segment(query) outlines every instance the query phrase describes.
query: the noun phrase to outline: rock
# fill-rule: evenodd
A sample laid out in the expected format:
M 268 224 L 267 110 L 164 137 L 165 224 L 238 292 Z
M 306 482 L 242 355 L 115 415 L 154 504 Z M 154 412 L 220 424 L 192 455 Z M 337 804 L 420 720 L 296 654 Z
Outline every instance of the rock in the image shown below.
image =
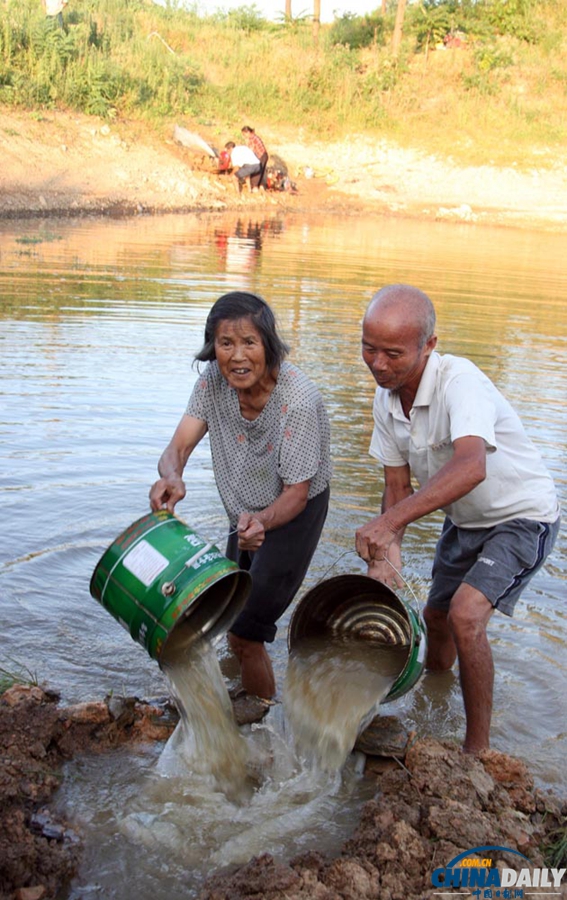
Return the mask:
M 377 870 L 373 867 L 369 867 L 370 872 L 356 860 L 344 860 L 340 859 L 333 861 L 324 877 L 325 884 L 334 889 L 342 900 L 379 900 L 380 896 L 379 877 Z
M 35 741 L 30 744 L 28 749 L 30 756 L 35 757 L 33 758 L 41 759 L 45 757 L 47 752 L 44 744 L 40 741 Z
M 365 776 L 371 776 L 378 778 L 384 773 L 395 768 L 400 764 L 392 757 L 388 757 L 368 756 L 365 763 L 364 772 Z
M 357 738 L 354 749 L 371 756 L 404 757 L 408 741 L 408 733 L 397 717 L 377 715 Z
M 64 721 L 92 725 L 99 725 L 108 723 L 111 719 L 110 711 L 107 705 L 104 701 L 96 701 L 77 704 L 64 708 L 61 712 L 61 717 Z
M 179 718 L 178 714 L 167 713 L 163 708 L 150 704 L 137 702 L 134 708 L 134 723 L 131 729 L 131 736 L 133 740 L 150 741 L 166 741 L 174 730 Z
M 34 833 L 40 835 L 48 840 L 52 840 L 60 842 L 67 841 L 75 844 L 80 842 L 78 835 L 70 829 L 63 823 L 54 820 L 49 810 L 44 808 L 31 815 L 29 822 L 30 830 Z
M 525 764 L 520 760 L 494 750 L 486 750 L 481 753 L 479 758 L 486 771 L 492 778 L 506 789 L 515 807 L 525 813 L 533 813 L 536 808 L 536 802 L 533 793 L 534 781 Z
M 495 750 L 490 749 L 482 752 L 479 757 L 486 771 L 490 773 L 494 780 L 499 782 L 505 785 L 516 784 L 528 790 L 532 790 L 534 782 L 532 777 L 529 772 L 525 763 L 518 759 Z
M 497 825 L 489 816 L 465 803 L 448 799 L 442 803 L 432 806 L 429 811 L 428 824 L 431 835 L 435 838 L 448 840 L 464 848 L 493 844 L 498 845 L 496 838 L 498 831 Z
M 442 798 L 448 796 L 455 802 L 468 803 L 479 808 L 484 808 L 495 788 L 495 783 L 478 758 L 461 752 L 458 748 L 446 742 L 418 740 L 409 747 L 405 760 L 405 764 L 412 775 L 416 787 L 431 796 Z
M 41 810 L 30 817 L 30 828 L 37 833 L 43 833 L 43 829 L 51 822 L 51 816 L 47 810 Z
M 477 767 L 470 772 L 470 781 L 474 788 L 483 806 L 487 805 L 489 801 L 490 795 L 494 789 L 494 781 L 491 775 L 485 770 L 481 770 L 480 767 Z
M 106 703 L 111 716 L 116 721 L 122 723 L 126 722 L 130 723 L 134 721 L 134 708 L 137 701 L 135 697 L 119 697 L 111 696 L 106 698 Z
M 64 839 L 65 830 L 66 830 L 64 826 L 52 823 L 43 828 L 43 835 L 46 839 L 51 840 L 62 842 Z
M 33 702 L 39 704 L 46 700 L 46 695 L 42 688 L 36 685 L 29 685 L 15 684 L 4 692 L 1 698 L 1 702 L 6 704 L 11 707 L 24 702 Z
M 301 876 L 287 864 L 276 863 L 271 855 L 266 853 L 252 859 L 232 874 L 226 875 L 218 875 L 213 878 L 210 885 L 206 882 L 203 890 L 199 896 L 199 900 L 238 900 L 252 896 L 263 897 L 268 896 L 282 900 L 294 898 L 293 888 L 301 888 Z
M 273 704 L 269 701 L 263 699 L 246 693 L 243 693 L 236 696 L 233 700 L 233 709 L 236 721 L 238 725 L 243 725 L 261 721 L 265 716 Z

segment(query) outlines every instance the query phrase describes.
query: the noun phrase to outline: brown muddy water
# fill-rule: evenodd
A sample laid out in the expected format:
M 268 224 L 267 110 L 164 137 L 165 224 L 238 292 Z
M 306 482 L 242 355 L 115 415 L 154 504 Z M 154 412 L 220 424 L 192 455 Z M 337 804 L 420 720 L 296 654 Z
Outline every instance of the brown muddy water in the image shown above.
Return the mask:
M 292 733 L 297 754 L 309 762 L 314 762 L 322 771 L 335 772 L 343 766 L 356 741 L 359 732 L 370 722 L 404 667 L 407 657 L 407 648 L 358 640 L 337 639 L 328 636 L 301 639 L 291 649 L 286 672 L 282 699 L 284 711 Z
M 329 518 L 303 590 L 329 575 L 365 571 L 352 549 L 355 529 L 379 508 L 381 475 L 369 452 L 373 382 L 360 360 L 359 323 L 371 294 L 386 282 L 410 282 L 428 292 L 438 307 L 440 351 L 466 355 L 483 368 L 516 407 L 555 477 L 563 507 L 566 499 L 567 269 L 563 236 L 372 218 L 207 216 L 116 220 L 0 223 L 0 589 L 1 667 L 26 667 L 72 702 L 115 693 L 150 698 L 170 691 L 157 665 L 89 595 L 89 579 L 102 552 L 129 524 L 148 511 L 148 490 L 156 475 L 156 463 L 181 414 L 197 374 L 191 359 L 200 345 L 206 313 L 219 294 L 240 286 L 260 292 L 272 303 L 296 361 L 320 385 L 330 412 L 335 470 Z M 73 761 L 57 802 L 82 827 L 86 840 L 85 860 L 67 898 L 193 897 L 207 872 L 266 850 L 282 859 L 309 848 L 335 850 L 354 828 L 361 803 L 372 789 L 361 775 L 361 758 L 351 755 L 342 776 L 331 776 L 297 758 L 281 703 L 258 725 L 243 729 L 249 788 L 245 797 L 229 797 L 212 782 L 210 769 L 188 768 L 174 745 Z M 494 615 L 489 627 L 496 669 L 492 746 L 527 760 L 539 783 L 564 794 L 567 787 L 567 547 L 564 528 L 550 560 L 522 597 L 513 620 Z M 464 724 L 458 680 L 453 676 L 425 677 L 413 691 L 382 707 L 421 734 L 460 740 Z M 226 531 L 226 519 L 213 481 L 208 448 L 203 442 L 188 465 L 188 495 L 177 511 L 197 532 L 216 542 Z M 419 600 L 425 600 L 433 550 L 442 518 L 435 514 L 407 529 L 404 575 Z M 286 632 L 291 609 L 282 621 L 272 652 L 281 693 L 288 659 Z M 216 647 L 229 684 L 233 682 L 224 639 Z

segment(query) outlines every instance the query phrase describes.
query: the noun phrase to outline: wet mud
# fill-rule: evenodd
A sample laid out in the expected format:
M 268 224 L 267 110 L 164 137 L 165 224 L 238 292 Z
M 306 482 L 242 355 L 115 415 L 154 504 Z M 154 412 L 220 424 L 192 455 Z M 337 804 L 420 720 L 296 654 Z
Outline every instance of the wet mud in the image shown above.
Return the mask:
M 430 900 L 440 891 L 431 884 L 431 873 L 463 851 L 478 846 L 500 846 L 521 852 L 535 868 L 549 865 L 549 847 L 565 832 L 567 803 L 550 792 L 538 790 L 526 765 L 516 758 L 491 750 L 477 758 L 461 753 L 457 746 L 405 733 L 399 724 L 384 717 L 385 728 L 372 727 L 363 746 L 367 750 L 366 777 L 376 780 L 376 797 L 361 808 L 358 826 L 335 859 L 311 851 L 284 864 L 266 853 L 241 866 L 210 873 L 199 900 L 239 900 L 243 898 L 278 900 Z M 60 708 L 57 694 L 36 686 L 13 686 L 0 699 L 0 900 L 46 900 L 62 896 L 79 863 L 82 849 L 81 834 L 50 810 L 50 803 L 61 782 L 61 765 L 77 754 L 104 752 L 121 745 L 167 740 L 179 719 L 175 708 L 165 699 L 148 702 L 132 698 L 113 698 Z M 233 701 L 238 722 L 261 719 L 269 709 L 236 695 Z M 505 865 L 518 870 L 527 863 L 510 854 Z M 567 897 L 567 883 L 554 896 Z

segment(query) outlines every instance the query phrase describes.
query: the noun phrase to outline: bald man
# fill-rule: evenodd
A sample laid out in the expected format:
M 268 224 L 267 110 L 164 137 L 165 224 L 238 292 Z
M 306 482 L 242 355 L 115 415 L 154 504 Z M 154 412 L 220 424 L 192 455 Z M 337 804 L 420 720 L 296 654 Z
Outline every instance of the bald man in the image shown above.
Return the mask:
M 377 384 L 373 410 L 374 429 L 369 452 L 384 466 L 384 489 L 381 513 L 356 531 L 356 550 L 368 565 L 368 575 L 392 586 L 401 586 L 401 544 L 406 526 L 439 508 L 447 514 L 434 558 L 431 587 L 424 613 L 428 636 L 427 668 L 436 671 L 449 670 L 457 658 L 466 717 L 465 752 L 477 753 L 489 747 L 494 670 L 486 629 L 494 609 L 511 617 L 517 598 L 551 551 L 559 529 L 559 509 L 554 484 L 535 446 L 530 442 L 516 413 L 490 380 L 470 360 L 436 352 L 435 310 L 425 293 L 406 284 L 384 286 L 371 300 L 362 323 L 362 355 Z M 412 475 L 420 488 L 412 488 Z

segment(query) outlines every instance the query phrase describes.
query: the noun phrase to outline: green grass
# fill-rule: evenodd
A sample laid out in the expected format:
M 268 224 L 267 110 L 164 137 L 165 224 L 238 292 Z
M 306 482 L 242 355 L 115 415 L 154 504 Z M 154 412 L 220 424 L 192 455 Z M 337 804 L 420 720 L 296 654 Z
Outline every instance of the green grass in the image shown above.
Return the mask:
M 30 670 L 27 666 L 20 664 L 13 660 L 9 660 L 10 669 L 0 665 L 0 695 L 16 684 L 20 684 L 28 686 L 38 686 L 38 682 L 37 675 Z
M 15 242 L 24 245 L 34 245 L 46 242 L 51 242 L 62 239 L 62 235 L 57 235 L 50 232 L 39 235 L 25 235 L 15 239 Z
M 546 865 L 553 868 L 567 868 L 567 819 L 564 818 L 562 824 L 556 829 L 549 834 L 544 848 L 543 853 Z

